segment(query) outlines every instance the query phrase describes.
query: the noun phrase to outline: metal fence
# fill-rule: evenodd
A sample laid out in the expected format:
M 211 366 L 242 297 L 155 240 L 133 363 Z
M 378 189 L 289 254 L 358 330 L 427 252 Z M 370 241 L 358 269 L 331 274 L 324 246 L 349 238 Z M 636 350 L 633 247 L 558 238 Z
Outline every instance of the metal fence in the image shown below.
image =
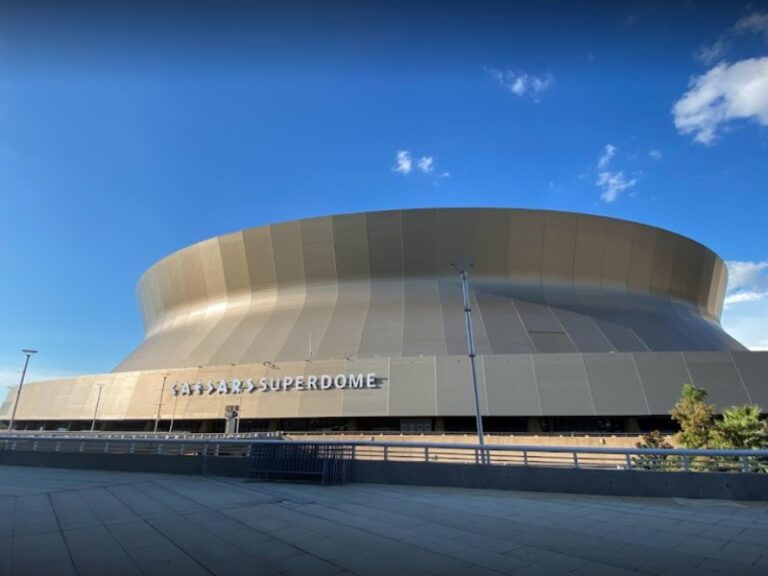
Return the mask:
M 615 470 L 637 470 L 752 473 L 768 473 L 768 450 L 728 450 L 638 449 L 599 447 L 518 445 L 480 445 L 452 443 L 388 442 L 378 441 L 310 440 L 211 438 L 202 438 L 198 435 L 174 437 L 168 434 L 128 437 L 123 433 L 119 437 L 83 435 L 79 436 L 56 434 L 38 435 L 26 434 L 0 435 L 0 451 L 69 452 L 123 454 L 151 454 L 171 456 L 218 456 L 251 458 L 255 452 L 265 446 L 289 444 L 296 447 L 341 447 L 349 453 L 348 460 L 356 461 L 427 462 L 449 464 L 480 464 L 492 466 L 529 466 Z
M 353 447 L 341 444 L 308 444 L 289 442 L 278 442 L 276 443 L 256 443 L 251 445 L 250 460 L 248 470 L 248 478 L 263 480 L 301 480 L 318 481 L 324 485 L 341 484 L 347 483 L 350 479 L 349 464 L 353 455 Z

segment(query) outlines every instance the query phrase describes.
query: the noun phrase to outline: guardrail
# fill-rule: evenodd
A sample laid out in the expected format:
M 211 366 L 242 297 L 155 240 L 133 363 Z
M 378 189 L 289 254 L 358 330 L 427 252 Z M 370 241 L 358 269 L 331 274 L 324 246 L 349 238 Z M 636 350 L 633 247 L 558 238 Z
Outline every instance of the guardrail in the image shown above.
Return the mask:
M 153 432 L 97 431 L 20 431 L 16 430 L 11 433 L 0 431 L 0 436 L 7 437 L 30 438 L 66 438 L 89 439 L 182 439 L 190 438 L 201 439 L 270 439 L 281 438 L 286 434 L 282 431 L 264 432 L 254 432 L 233 434 L 217 433 L 196 433 L 181 431 L 168 432 L 164 431 Z
M 294 436 L 337 436 L 341 435 L 352 438 L 357 437 L 391 437 L 406 436 L 413 437 L 422 436 L 427 437 L 431 436 L 478 437 L 475 431 L 440 431 L 436 430 L 426 431 L 386 430 L 340 430 L 336 431 L 330 430 L 308 431 L 310 430 L 294 431 L 285 430 L 284 434 Z M 577 431 L 537 432 L 520 431 L 508 432 L 491 432 L 485 431 L 485 437 L 494 437 L 498 438 L 511 437 L 573 438 L 641 438 L 646 432 L 581 432 Z M 662 432 L 666 435 L 671 435 L 675 432 Z
M 297 445 L 314 446 L 350 446 L 353 461 L 413 462 L 451 464 L 482 464 L 490 466 L 525 466 L 614 470 L 648 470 L 674 472 L 720 472 L 749 473 L 768 472 L 768 450 L 633 449 L 600 447 L 516 445 L 490 445 L 480 446 L 474 444 L 322 440 L 234 439 L 205 439 L 195 435 L 178 438 L 142 437 L 128 438 L 52 436 L 33 436 L 25 434 L 0 435 L 0 451 L 69 452 L 115 454 L 150 454 L 172 456 L 250 457 L 254 445 L 290 442 Z
M 171 432 L 165 431 L 152 432 L 138 431 L 134 432 L 120 431 L 96 431 L 84 430 L 78 431 L 60 430 L 13 430 L 12 435 L 72 435 L 83 436 L 106 435 L 117 437 L 122 435 L 131 436 L 197 436 L 207 438 L 250 438 L 284 436 L 341 436 L 352 439 L 359 437 L 430 437 L 435 436 L 460 437 L 477 437 L 476 433 L 471 431 L 436 431 L 372 430 L 319 430 L 315 431 L 305 430 L 289 430 L 250 432 L 243 432 L 236 434 L 190 432 L 179 430 Z M 536 432 L 518 431 L 516 432 L 485 432 L 486 437 L 506 438 L 511 437 L 552 438 L 641 438 L 645 432 L 585 432 L 571 431 L 549 432 Z M 0 428 L 0 434 L 11 434 L 6 428 Z M 675 432 L 662 432 L 666 435 L 671 435 Z

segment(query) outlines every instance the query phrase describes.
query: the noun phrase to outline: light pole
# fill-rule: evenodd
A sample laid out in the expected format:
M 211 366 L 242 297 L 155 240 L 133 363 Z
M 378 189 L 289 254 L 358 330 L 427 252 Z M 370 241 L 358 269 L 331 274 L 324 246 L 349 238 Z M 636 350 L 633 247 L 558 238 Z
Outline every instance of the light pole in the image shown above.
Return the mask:
M 244 395 L 242 391 L 241 391 L 238 398 L 238 408 L 237 417 L 235 423 L 235 434 L 239 434 L 240 423 L 241 419 L 242 401 Z M 229 374 L 230 380 L 232 379 L 232 374 L 237 364 L 233 363 L 229 366 L 231 366 Z M 311 360 L 311 346 L 310 348 L 310 362 Z M 311 341 L 311 330 L 310 332 L 310 343 Z
M 160 390 L 160 394 L 159 398 L 157 411 L 154 426 L 154 432 L 156 433 L 158 430 L 159 419 L 162 406 L 163 395 L 165 387 L 165 384 L 168 374 L 166 373 L 163 378 Z
M 180 393 L 179 392 L 177 388 L 174 394 L 174 400 L 171 419 L 169 429 L 169 433 L 173 431 L 174 423 L 175 419 L 176 407 L 178 399 Z
M 472 381 L 473 387 L 476 424 L 478 438 L 478 442 L 481 447 L 480 459 L 482 463 L 486 463 L 486 456 L 485 451 L 481 449 L 484 445 L 484 435 L 482 419 L 480 408 L 475 359 L 476 355 L 474 341 L 472 320 L 468 284 L 468 274 L 467 269 L 472 267 L 473 263 L 468 260 L 460 265 L 456 263 L 452 263 L 453 268 L 460 274 L 462 286 L 463 304 L 465 313 L 468 353 L 470 360 Z
M 16 386 L 12 385 L 6 385 L 7 391 L 6 395 L 10 395 Z M 10 427 L 9 426 L 8 431 L 10 431 Z M 15 394 L 14 396 L 14 402 L 15 400 Z
M 97 416 L 102 390 L 105 385 L 104 383 L 97 384 L 98 390 L 97 397 L 92 420 L 91 428 L 91 432 L 95 431 L 95 428 Z
M 30 357 L 38 352 L 38 350 L 24 349 L 20 351 L 26 355 L 25 362 L 16 396 L 14 402 L 14 406 L 9 424 L 8 430 L 12 431 L 14 426 L 16 414 L 21 394 L 26 373 L 30 359 Z

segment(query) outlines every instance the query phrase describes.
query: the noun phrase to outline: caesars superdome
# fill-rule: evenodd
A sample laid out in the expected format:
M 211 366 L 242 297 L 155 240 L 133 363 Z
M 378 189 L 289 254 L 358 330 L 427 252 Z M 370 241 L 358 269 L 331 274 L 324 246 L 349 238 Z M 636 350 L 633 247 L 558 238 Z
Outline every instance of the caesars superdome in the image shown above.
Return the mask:
M 490 431 L 581 429 L 640 430 L 665 418 L 686 381 L 706 389 L 717 409 L 749 402 L 768 406 L 768 353 L 751 352 L 723 331 L 719 322 L 728 275 L 721 257 L 695 241 L 661 229 L 625 221 L 582 214 L 534 210 L 461 208 L 389 211 L 339 215 L 273 224 L 213 238 L 180 250 L 156 263 L 139 280 L 138 297 L 145 328 L 145 340 L 110 373 L 29 383 L 18 400 L 17 428 L 79 428 L 91 422 L 100 390 L 99 427 L 106 429 L 145 428 L 156 420 L 187 430 L 221 430 L 225 411 L 236 405 L 244 430 L 284 429 L 289 430 L 461 430 L 472 426 L 473 402 L 460 278 L 452 264 L 473 262 L 469 275 L 482 411 Z M 14 393 L 10 393 L 0 412 L 0 419 L 9 419 Z

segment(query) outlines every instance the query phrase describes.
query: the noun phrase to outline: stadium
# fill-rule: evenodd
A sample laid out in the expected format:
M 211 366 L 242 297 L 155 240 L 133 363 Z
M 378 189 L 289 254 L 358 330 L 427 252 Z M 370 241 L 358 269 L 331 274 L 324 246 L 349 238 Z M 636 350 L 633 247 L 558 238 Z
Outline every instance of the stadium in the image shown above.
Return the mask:
M 146 338 L 110 373 L 26 383 L 21 394 L 13 388 L 0 409 L 0 420 L 9 420 L 17 401 L 14 428 L 32 430 L 159 430 L 221 432 L 236 413 L 236 430 L 461 432 L 474 430 L 474 406 L 461 283 L 456 264 L 471 262 L 469 292 L 477 354 L 479 401 L 487 432 L 634 432 L 669 427 L 668 413 L 686 381 L 706 389 L 718 410 L 747 402 L 768 406 L 768 352 L 750 352 L 720 327 L 728 271 L 722 259 L 703 245 L 677 234 L 642 224 L 591 215 L 537 210 L 460 208 L 383 211 L 305 219 L 243 230 L 194 244 L 160 260 L 141 276 L 137 290 Z

